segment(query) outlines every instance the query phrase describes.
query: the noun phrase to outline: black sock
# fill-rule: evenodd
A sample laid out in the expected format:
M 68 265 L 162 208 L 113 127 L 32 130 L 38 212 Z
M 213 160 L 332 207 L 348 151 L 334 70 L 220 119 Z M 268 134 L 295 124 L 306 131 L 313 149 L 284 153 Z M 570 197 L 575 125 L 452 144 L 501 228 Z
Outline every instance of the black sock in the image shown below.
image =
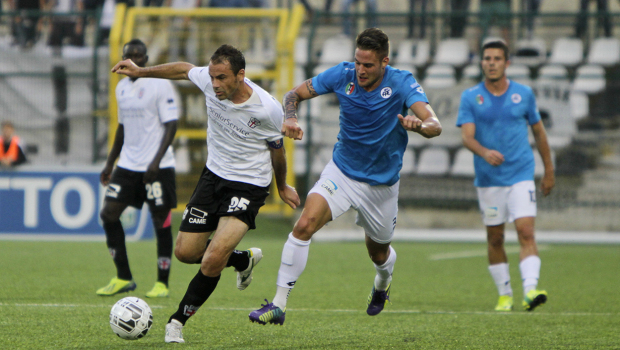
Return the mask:
M 249 257 L 247 251 L 242 251 L 234 250 L 227 262 L 226 267 L 234 266 L 236 270 L 242 271 L 246 269 L 249 265 Z M 202 262 L 202 256 L 194 263 L 199 264 Z M 209 239 L 206 244 L 205 249 L 206 250 L 212 239 Z
M 125 234 L 122 225 L 120 221 L 113 222 L 102 224 L 106 234 L 106 243 L 115 264 L 117 271 L 117 278 L 124 280 L 132 280 L 132 275 L 129 266 L 125 242 Z
M 220 274 L 216 277 L 210 277 L 206 276 L 199 270 L 195 277 L 191 281 L 183 298 L 179 305 L 178 310 L 172 315 L 168 321 L 169 324 L 172 319 L 178 320 L 184 325 L 191 316 L 195 314 L 212 293 L 216 287 L 220 278 Z
M 169 277 L 171 262 L 171 258 L 173 246 L 172 234 L 170 225 L 167 227 L 156 230 L 157 242 L 158 268 L 158 276 L 157 280 L 162 283 L 168 286 Z
M 250 262 L 248 252 L 246 251 L 242 251 L 234 250 L 229 258 L 226 266 L 228 267 L 233 266 L 236 270 L 241 271 L 242 271 L 248 268 Z

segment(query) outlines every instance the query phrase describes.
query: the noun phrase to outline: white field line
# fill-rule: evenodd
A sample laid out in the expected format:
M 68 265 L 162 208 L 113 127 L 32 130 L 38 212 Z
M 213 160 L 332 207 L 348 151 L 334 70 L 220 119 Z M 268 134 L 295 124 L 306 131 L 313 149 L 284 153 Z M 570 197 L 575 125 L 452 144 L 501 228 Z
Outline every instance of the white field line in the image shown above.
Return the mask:
M 439 310 L 433 311 L 411 310 L 384 310 L 383 313 L 406 314 L 453 314 L 457 315 L 461 314 L 484 315 L 526 315 L 569 316 L 620 316 L 620 314 L 615 313 L 569 312 L 548 313 L 540 312 L 528 313 L 530 312 L 504 312 L 482 311 L 451 311 Z M 78 307 L 99 308 L 112 308 L 108 305 L 69 304 L 47 304 L 25 303 L 0 303 L 0 307 L 28 307 L 57 308 L 61 307 L 72 308 Z M 364 313 L 362 309 L 287 309 L 287 311 L 294 312 L 351 313 Z M 227 311 L 253 311 L 253 308 L 231 308 L 203 307 L 204 310 Z M 149 305 L 153 309 L 163 309 L 165 306 L 153 305 Z
M 463 251 L 443 253 L 435 254 L 430 256 L 429 260 L 433 261 L 455 259 L 477 257 L 486 257 L 488 253 L 486 250 L 466 250 L 468 251 Z M 505 247 L 505 252 L 508 254 L 519 253 L 521 248 L 517 246 Z M 548 250 L 550 246 L 544 245 L 538 245 L 538 251 Z

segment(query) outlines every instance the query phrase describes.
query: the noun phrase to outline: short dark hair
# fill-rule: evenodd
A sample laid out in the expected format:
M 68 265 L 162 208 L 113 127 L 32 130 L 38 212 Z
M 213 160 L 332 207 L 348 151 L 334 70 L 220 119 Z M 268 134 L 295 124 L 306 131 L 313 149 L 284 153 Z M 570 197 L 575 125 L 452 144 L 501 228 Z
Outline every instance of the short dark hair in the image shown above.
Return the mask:
M 240 70 L 245 68 L 246 64 L 244 55 L 240 50 L 231 45 L 225 44 L 217 49 L 211 57 L 210 60 L 213 64 L 217 64 L 224 63 L 225 61 L 229 63 L 234 74 L 237 75 Z
M 508 60 L 509 58 L 509 49 L 507 45 L 504 41 L 500 40 L 494 40 L 486 43 L 482 46 L 481 54 L 482 58 L 484 56 L 484 52 L 486 49 L 493 48 L 502 49 L 504 52 L 505 59 Z
M 10 127 L 14 129 L 14 126 L 12 122 L 7 120 L 8 121 L 2 121 L 2 123 L 0 125 L 1 128 L 8 127 Z
M 381 29 L 375 28 L 369 28 L 361 32 L 357 37 L 356 41 L 356 45 L 357 49 L 374 51 L 378 55 L 381 60 L 389 55 L 389 49 L 390 45 L 388 36 Z
M 147 48 L 144 42 L 139 39 L 132 39 L 132 40 L 126 43 L 123 47 L 123 52 L 126 46 L 137 46 L 142 48 L 145 56 L 147 53 Z

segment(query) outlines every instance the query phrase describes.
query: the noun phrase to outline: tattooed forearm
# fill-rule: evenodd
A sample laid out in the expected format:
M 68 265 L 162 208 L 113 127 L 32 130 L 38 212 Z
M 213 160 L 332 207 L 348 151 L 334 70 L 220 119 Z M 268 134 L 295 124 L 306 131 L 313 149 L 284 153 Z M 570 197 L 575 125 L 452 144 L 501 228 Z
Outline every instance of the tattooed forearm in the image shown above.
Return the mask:
M 293 118 L 297 118 L 296 112 L 297 110 L 298 104 L 300 100 L 298 93 L 293 90 L 287 93 L 284 98 L 284 102 L 285 116 L 286 119 Z
M 318 96 L 318 92 L 317 94 L 312 84 L 312 80 L 311 79 L 307 79 L 305 83 L 308 90 L 308 91 L 312 97 L 314 97 Z

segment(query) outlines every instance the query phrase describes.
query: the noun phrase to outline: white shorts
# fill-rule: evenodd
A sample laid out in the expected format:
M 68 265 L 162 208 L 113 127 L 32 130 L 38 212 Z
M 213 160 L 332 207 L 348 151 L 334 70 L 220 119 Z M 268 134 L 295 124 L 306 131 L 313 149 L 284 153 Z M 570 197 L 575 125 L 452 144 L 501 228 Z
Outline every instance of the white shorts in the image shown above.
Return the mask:
M 523 217 L 535 217 L 537 212 L 535 184 L 533 180 L 519 182 L 511 186 L 499 187 L 477 187 L 478 199 L 483 221 L 486 226 L 493 226 L 500 225 L 506 222 L 512 222 L 516 219 Z
M 398 205 L 399 181 L 391 186 L 380 185 L 374 186 L 348 178 L 338 168 L 331 159 L 321 174 L 320 178 L 309 193 L 317 193 L 325 198 L 332 212 L 332 220 L 343 214 L 351 208 L 357 211 L 356 224 L 364 229 L 366 235 L 376 242 L 383 244 L 391 242 L 395 228 Z

